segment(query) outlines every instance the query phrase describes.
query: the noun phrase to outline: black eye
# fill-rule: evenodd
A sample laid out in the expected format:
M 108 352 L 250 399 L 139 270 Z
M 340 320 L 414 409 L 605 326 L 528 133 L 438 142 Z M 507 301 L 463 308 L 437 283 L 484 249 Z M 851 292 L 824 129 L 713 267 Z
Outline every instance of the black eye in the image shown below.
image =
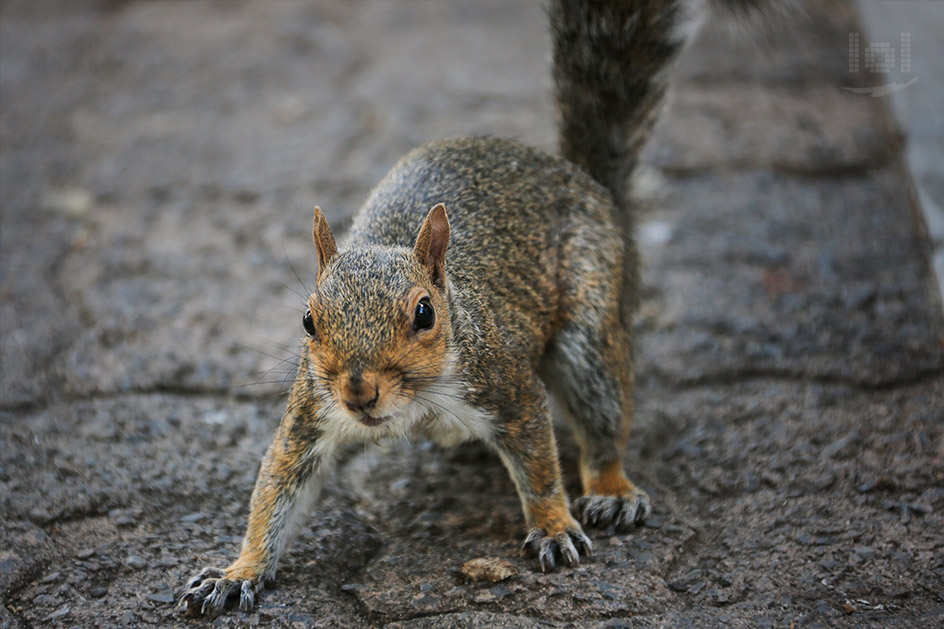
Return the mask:
M 303 325 L 306 332 L 310 337 L 315 338 L 316 332 L 311 313 L 309 308 L 303 316 Z
M 430 301 L 429 297 L 423 297 L 418 303 L 415 310 L 414 321 L 414 330 L 430 329 L 433 325 L 435 320 L 435 313 Z

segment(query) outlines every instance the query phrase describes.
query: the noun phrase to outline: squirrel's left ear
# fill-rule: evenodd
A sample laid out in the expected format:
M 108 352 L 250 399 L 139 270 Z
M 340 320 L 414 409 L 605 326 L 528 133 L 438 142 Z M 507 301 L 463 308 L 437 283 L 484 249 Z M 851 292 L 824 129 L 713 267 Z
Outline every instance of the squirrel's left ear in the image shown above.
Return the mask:
M 328 263 L 337 253 L 337 247 L 329 226 L 320 208 L 316 206 L 314 210 L 313 238 L 318 257 L 319 265 L 317 279 L 319 282 Z
M 414 249 L 414 253 L 422 262 L 428 266 L 434 284 L 441 290 L 445 290 L 445 258 L 450 232 L 450 227 L 444 206 L 441 202 L 430 210 L 418 235 Z

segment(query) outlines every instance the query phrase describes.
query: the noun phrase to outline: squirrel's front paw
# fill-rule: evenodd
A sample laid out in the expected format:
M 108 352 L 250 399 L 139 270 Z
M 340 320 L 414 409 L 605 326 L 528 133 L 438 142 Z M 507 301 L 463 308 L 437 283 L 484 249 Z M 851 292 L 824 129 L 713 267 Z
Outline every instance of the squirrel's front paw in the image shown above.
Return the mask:
M 643 522 L 648 518 L 652 510 L 648 494 L 641 490 L 635 489 L 624 495 L 614 496 L 591 494 L 583 496 L 573 503 L 573 513 L 584 525 L 610 529 L 611 531 L 626 532 Z
M 178 599 L 178 612 L 188 616 L 216 616 L 222 612 L 228 599 L 238 591 L 239 599 L 239 610 L 246 612 L 251 611 L 254 606 L 256 595 L 262 587 L 263 581 L 259 578 L 239 578 L 229 570 L 225 571 L 217 568 L 205 568 L 188 582 Z
M 554 535 L 548 535 L 544 529 L 535 528 L 531 529 L 522 547 L 525 553 L 539 558 L 542 571 L 546 573 L 555 570 L 560 559 L 566 562 L 568 566 L 575 566 L 579 564 L 579 555 L 591 556 L 592 545 L 589 539 L 583 532 L 579 526 L 574 521 L 573 525 Z

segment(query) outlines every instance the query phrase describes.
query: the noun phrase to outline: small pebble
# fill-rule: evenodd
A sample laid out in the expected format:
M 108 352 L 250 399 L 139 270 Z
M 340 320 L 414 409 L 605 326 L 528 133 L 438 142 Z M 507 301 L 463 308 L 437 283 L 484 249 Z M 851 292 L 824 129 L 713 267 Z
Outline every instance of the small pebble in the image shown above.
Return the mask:
M 487 580 L 493 582 L 498 582 L 509 578 L 518 574 L 518 569 L 512 564 L 506 560 L 492 557 L 493 558 L 478 558 L 467 561 L 462 567 L 461 571 L 464 576 L 471 580 Z

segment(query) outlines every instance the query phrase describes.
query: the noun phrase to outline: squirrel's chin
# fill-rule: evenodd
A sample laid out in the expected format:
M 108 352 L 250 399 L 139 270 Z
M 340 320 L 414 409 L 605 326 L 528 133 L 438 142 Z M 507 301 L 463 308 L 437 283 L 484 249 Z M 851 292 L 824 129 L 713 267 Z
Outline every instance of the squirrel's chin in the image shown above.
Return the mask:
M 390 416 L 385 416 L 375 417 L 368 415 L 363 415 L 358 417 L 358 421 L 367 426 L 371 427 L 375 427 L 380 425 L 386 422 L 390 419 Z

